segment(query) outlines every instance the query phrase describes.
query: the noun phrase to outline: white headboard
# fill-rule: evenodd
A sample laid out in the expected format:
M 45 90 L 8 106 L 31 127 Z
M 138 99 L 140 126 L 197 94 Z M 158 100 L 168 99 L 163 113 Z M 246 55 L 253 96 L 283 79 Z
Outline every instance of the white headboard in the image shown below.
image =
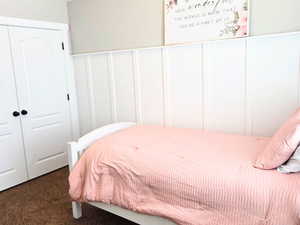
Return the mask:
M 291 33 L 231 40 L 213 41 L 195 45 L 191 45 L 108 52 L 74 56 L 79 102 L 81 134 L 84 134 L 96 128 L 113 122 L 128 121 L 136 121 L 140 123 L 170 125 L 181 127 L 194 127 L 252 135 L 270 136 L 290 114 L 299 106 L 300 74 L 300 33 Z
M 124 122 L 120 123 L 116 123 L 107 125 L 96 129 L 83 136 L 77 141 L 78 147 L 78 148 L 83 149 L 84 149 L 90 146 L 91 144 L 105 136 L 109 135 L 116 132 L 116 131 L 128 128 L 136 125 L 136 123 L 128 122 Z
M 123 122 L 121 123 L 116 123 L 107 125 L 96 129 L 90 132 L 83 136 L 77 141 L 72 142 L 68 143 L 69 151 L 68 150 L 69 164 L 69 168 L 72 169 L 72 168 L 78 160 L 79 159 L 81 154 L 92 144 L 98 140 L 104 137 L 116 132 L 136 125 L 136 123 L 128 122 Z

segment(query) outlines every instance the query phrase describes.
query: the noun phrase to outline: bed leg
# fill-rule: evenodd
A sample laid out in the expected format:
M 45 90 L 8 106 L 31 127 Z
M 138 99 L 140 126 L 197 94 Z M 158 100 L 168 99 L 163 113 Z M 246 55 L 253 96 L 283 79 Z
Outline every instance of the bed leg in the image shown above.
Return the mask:
M 72 202 L 72 206 L 73 218 L 78 219 L 82 217 L 82 207 L 80 203 L 76 202 Z

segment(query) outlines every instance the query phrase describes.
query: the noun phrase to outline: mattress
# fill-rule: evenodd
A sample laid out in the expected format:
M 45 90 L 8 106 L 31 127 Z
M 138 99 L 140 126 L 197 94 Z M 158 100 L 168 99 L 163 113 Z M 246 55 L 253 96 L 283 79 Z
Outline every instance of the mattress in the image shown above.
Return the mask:
M 167 218 L 180 225 L 300 225 L 300 174 L 285 175 L 274 170 L 260 170 L 252 167 L 252 163 L 257 153 L 263 149 L 269 141 L 269 138 L 244 136 L 206 131 L 197 129 L 167 128 L 156 126 L 136 126 L 115 133 L 99 140 L 86 151 L 71 172 L 69 179 L 70 187 L 69 193 L 74 200 L 84 202 L 101 202 L 118 206 L 141 213 Z

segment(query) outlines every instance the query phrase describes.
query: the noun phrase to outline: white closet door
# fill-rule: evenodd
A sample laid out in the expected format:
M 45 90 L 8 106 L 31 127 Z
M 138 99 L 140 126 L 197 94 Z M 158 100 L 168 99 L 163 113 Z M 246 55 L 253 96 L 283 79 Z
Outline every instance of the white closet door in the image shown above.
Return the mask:
M 67 97 L 67 80 L 65 68 L 65 55 L 62 46 L 62 35 L 61 31 L 23 28 L 10 28 L 17 86 L 19 94 L 19 101 L 20 111 L 25 110 L 21 116 L 24 136 L 25 149 L 28 162 L 28 167 L 29 177 L 33 178 L 67 165 L 67 143 L 70 139 L 71 134 L 68 102 Z
M 0 98 L 0 191 L 1 191 L 10 187 L 18 184 L 27 180 L 27 174 L 25 164 L 25 158 L 22 139 L 20 120 L 20 114 L 18 117 L 18 106 L 15 83 L 11 58 L 10 46 L 7 28 L 0 26 Z M 13 116 L 13 112 L 15 112 L 15 116 Z

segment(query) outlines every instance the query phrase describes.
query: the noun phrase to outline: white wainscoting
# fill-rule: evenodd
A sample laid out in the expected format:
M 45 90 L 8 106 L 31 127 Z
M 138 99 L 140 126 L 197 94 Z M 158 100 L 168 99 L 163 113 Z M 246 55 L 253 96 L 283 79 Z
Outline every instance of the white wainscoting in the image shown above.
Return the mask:
M 300 33 L 287 34 L 208 42 L 196 45 L 191 45 L 117 51 L 79 55 L 74 56 L 75 71 L 76 75 L 81 134 L 84 134 L 93 129 L 113 122 L 128 121 L 136 121 L 141 124 L 157 124 L 181 127 L 199 128 L 251 135 L 271 136 L 284 120 L 299 106 L 300 82 Z

